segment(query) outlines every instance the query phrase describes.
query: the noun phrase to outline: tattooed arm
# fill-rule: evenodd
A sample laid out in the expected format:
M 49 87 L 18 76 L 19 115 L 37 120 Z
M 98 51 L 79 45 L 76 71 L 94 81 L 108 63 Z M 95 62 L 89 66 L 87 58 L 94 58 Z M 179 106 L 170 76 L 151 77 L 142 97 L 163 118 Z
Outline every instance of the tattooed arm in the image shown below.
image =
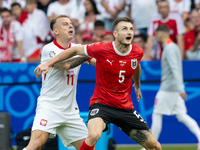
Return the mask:
M 76 67 L 80 65 L 89 59 L 91 57 L 85 56 L 79 56 L 81 57 L 70 58 L 70 59 L 59 62 L 53 65 L 55 67 L 64 68 L 62 69 L 68 70 Z

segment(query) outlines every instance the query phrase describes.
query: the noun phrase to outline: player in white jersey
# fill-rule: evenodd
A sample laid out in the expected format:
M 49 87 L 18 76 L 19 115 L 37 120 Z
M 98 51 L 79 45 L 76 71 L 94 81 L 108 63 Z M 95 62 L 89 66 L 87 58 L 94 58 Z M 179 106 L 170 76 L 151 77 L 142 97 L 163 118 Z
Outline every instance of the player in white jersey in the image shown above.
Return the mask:
M 86 137 L 88 132 L 87 128 L 83 120 L 80 116 L 78 106 L 76 100 L 76 88 L 78 75 L 80 67 L 79 65 L 88 60 L 89 57 L 78 56 L 71 59 L 60 62 L 54 65 L 51 69 L 48 74 L 42 76 L 42 86 L 40 95 L 38 98 L 36 113 L 33 124 L 32 129 L 31 139 L 27 147 L 22 150 L 40 150 L 45 143 L 48 138 L 54 137 L 57 133 L 61 139 L 65 147 L 72 145 L 78 150 Z M 55 35 L 55 40 L 45 46 L 42 51 L 41 64 L 49 60 L 63 51 L 70 47 L 77 46 L 69 42 L 73 39 L 73 28 L 71 20 L 65 15 L 62 15 L 57 17 L 51 21 L 51 28 Z

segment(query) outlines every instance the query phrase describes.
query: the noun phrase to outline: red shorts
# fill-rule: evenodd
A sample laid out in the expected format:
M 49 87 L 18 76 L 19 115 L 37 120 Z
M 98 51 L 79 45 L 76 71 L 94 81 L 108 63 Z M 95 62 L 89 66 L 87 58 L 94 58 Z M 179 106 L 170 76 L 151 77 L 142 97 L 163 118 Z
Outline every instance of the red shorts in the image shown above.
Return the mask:
M 36 58 L 40 56 L 41 48 L 37 49 L 34 53 L 29 56 L 29 58 Z

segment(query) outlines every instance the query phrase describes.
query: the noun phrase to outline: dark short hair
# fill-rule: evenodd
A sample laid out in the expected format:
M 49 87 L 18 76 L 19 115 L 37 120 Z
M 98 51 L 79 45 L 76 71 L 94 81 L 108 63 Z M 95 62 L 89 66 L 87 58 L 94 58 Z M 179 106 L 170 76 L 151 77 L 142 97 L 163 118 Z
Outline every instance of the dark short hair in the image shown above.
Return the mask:
M 11 11 L 10 10 L 6 8 L 2 8 L 0 12 L 1 13 L 5 12 L 9 12 L 11 15 Z
M 156 32 L 160 32 L 158 31 L 162 32 L 169 33 L 169 27 L 168 26 L 163 24 L 163 25 L 158 26 L 158 29 L 157 27 Z
M 96 20 L 94 24 L 95 27 L 99 27 L 100 26 L 104 27 L 104 25 L 105 25 L 103 21 L 99 20 Z
M 129 22 L 134 25 L 134 23 L 133 19 L 132 19 L 128 17 L 122 17 L 117 19 L 113 22 L 112 26 L 114 31 L 119 22 Z
M 27 3 L 30 4 L 37 4 L 37 0 L 26 0 L 26 5 Z
M 50 21 L 50 27 L 53 32 L 54 26 L 58 18 L 64 18 L 62 17 L 67 18 L 71 19 L 68 17 L 68 16 L 64 15 L 60 15 Z
M 95 0 L 88 0 L 92 5 L 94 13 L 95 14 L 99 14 L 96 4 L 94 1 Z M 87 16 L 88 15 L 86 11 L 85 16 Z
M 156 2 L 166 2 L 167 1 L 168 3 L 168 0 L 159 0 Z
M 15 2 L 11 4 L 11 8 L 13 8 L 15 6 L 19 6 L 21 9 L 21 5 L 19 3 Z

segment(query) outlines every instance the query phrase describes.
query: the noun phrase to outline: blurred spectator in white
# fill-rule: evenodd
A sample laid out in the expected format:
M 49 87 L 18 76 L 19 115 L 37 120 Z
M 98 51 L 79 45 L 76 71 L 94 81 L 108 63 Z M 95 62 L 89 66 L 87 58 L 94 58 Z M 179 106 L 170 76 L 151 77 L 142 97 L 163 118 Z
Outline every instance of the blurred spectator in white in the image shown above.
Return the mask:
M 113 32 L 108 30 L 106 30 L 103 35 L 102 38 L 102 42 L 104 42 L 105 43 L 114 41 L 114 39 Z
M 113 21 L 117 18 L 124 17 L 126 16 L 125 6 L 126 4 L 126 0 L 101 0 L 101 3 L 104 8 L 104 10 L 101 10 L 101 13 L 104 18 L 105 25 L 105 29 L 107 30 L 111 30 L 112 32 L 113 28 L 112 30 L 112 25 Z
M 90 34 L 86 34 L 82 36 L 82 44 L 84 45 L 88 44 L 92 44 L 94 41 L 93 42 L 93 38 Z
M 169 2 L 170 10 L 171 12 L 175 12 L 179 13 L 182 17 L 183 21 L 185 22 L 188 17 L 190 10 L 191 4 L 191 0 L 168 0 Z
M 15 19 L 16 20 L 18 20 L 18 22 L 21 15 L 22 15 L 23 9 L 22 9 L 20 4 L 16 2 L 14 2 L 13 4 L 12 2 L 11 8 L 11 12 Z
M 143 50 L 145 54 L 146 47 L 145 49 L 145 39 L 144 35 L 140 34 L 136 35 L 134 35 L 133 42 L 132 43 L 139 46 L 140 46 Z
M 43 11 L 44 11 L 45 14 L 47 14 L 47 10 L 50 3 L 57 1 L 55 0 L 38 0 L 37 4 L 38 4 L 37 8 Z
M 22 8 L 24 8 L 26 4 L 26 0 L 3 0 L 3 2 L 2 6 L 8 8 L 10 11 L 12 3 L 16 2 L 19 3 Z
M 103 19 L 99 13 L 96 7 L 96 5 L 94 1 L 92 0 L 85 0 L 84 4 L 85 6 L 86 11 L 85 16 L 84 18 L 80 20 L 77 30 L 76 38 L 76 42 L 78 43 L 82 43 L 82 36 L 85 34 L 90 34 L 92 37 L 94 33 L 94 24 L 96 20 L 101 20 Z
M 51 20 L 59 15 L 63 15 L 62 14 L 69 16 L 73 24 L 77 21 L 77 10 L 76 3 L 74 1 L 66 0 L 58 0 L 54 2 L 49 5 L 47 11 L 47 15 L 49 19 L 50 22 Z
M 29 58 L 27 60 L 30 62 L 36 62 L 40 61 L 40 52 L 44 44 L 44 41 L 48 34 L 50 30 L 48 18 L 42 10 L 37 9 L 37 0 L 26 0 L 26 10 L 28 14 L 27 19 L 25 15 L 22 23 L 23 35 L 23 44 L 25 55 L 25 56 Z
M 145 41 L 147 38 L 147 29 L 150 23 L 150 21 L 151 17 L 158 13 L 157 9 L 156 0 L 126 0 L 126 4 L 127 4 L 129 9 L 128 10 L 128 16 L 134 20 L 134 24 L 136 29 L 145 36 Z
M 80 20 L 84 18 L 85 16 L 85 11 L 86 13 L 84 2 L 86 1 L 84 0 L 69 0 L 72 1 L 74 4 L 75 2 L 75 4 L 77 8 L 76 7 L 77 11 L 76 13 L 77 15 L 77 19 Z
M 185 32 L 185 30 L 182 18 L 181 17 L 178 13 L 170 13 L 169 2 L 166 0 L 159 0 L 158 3 L 158 10 L 160 14 L 158 14 L 152 17 L 150 23 L 147 34 L 148 34 L 148 36 L 146 48 L 146 52 L 144 56 L 144 60 L 150 60 L 155 59 L 159 60 L 161 59 L 162 51 L 163 50 L 161 45 L 157 42 L 155 53 L 155 54 L 150 53 L 152 52 L 155 36 L 155 31 L 159 25 L 164 24 L 168 26 L 170 30 L 170 37 L 173 41 L 173 42 L 177 43 L 180 49 L 182 58 L 183 58 L 183 35 Z
M 21 26 L 19 22 L 15 20 L 12 20 L 11 13 L 7 8 L 3 8 L 1 11 L 2 24 L 0 24 L 0 62 L 26 62 L 26 58 L 24 56 L 24 52 L 22 44 L 22 31 Z
M 102 35 L 103 35 L 105 31 L 104 22 L 101 20 L 96 20 L 94 24 L 94 33 L 93 38 L 94 42 L 101 42 L 102 40 Z
M 192 10 L 190 14 L 190 18 L 189 18 L 194 27 L 194 28 L 195 29 L 191 30 L 185 34 L 184 42 L 185 44 L 186 58 L 190 60 L 200 60 L 200 13 L 196 10 L 194 10 L 196 9 Z

